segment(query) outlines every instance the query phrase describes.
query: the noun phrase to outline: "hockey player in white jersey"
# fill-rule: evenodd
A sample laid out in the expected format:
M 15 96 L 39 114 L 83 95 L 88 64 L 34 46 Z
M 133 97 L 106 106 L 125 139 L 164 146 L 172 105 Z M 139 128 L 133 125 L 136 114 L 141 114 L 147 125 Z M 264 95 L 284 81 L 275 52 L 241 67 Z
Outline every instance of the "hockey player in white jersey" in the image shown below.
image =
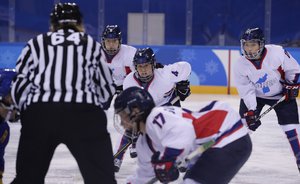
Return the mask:
M 246 119 L 249 129 L 254 131 L 261 125 L 261 121 L 256 120 L 265 105 L 273 106 L 277 101 L 285 95 L 285 100 L 274 107 L 278 120 L 280 126 L 286 135 L 293 151 L 299 171 L 300 171 L 300 129 L 297 104 L 296 100 L 299 90 L 299 78 L 300 70 L 299 65 L 295 59 L 291 55 L 291 54 L 278 45 L 265 45 L 265 40 L 263 32 L 260 28 L 251 28 L 246 30 L 241 39 L 241 50 L 243 55 L 238 59 L 234 66 L 234 79 L 239 95 L 241 99 L 240 104 L 240 115 Z
M 116 85 L 116 94 L 119 94 L 123 89 L 123 82 L 125 78 L 130 72 L 134 70 L 133 59 L 137 49 L 134 47 L 128 45 L 122 44 L 122 36 L 120 27 L 117 25 L 107 25 L 102 34 L 101 49 L 101 61 L 106 62 L 111 70 L 114 81 Z M 120 163 L 118 160 L 115 160 L 115 171 L 118 172 Z M 105 109 L 109 108 L 113 97 L 111 97 L 105 105 Z M 135 149 L 131 149 L 132 153 L 131 154 L 134 158 L 136 154 Z M 120 146 L 119 147 L 119 143 L 114 150 L 118 150 Z M 125 142 L 120 145 L 127 144 Z M 118 156 L 123 158 L 123 155 Z
M 125 79 L 123 83 L 123 88 L 125 89 L 132 86 L 137 86 L 142 87 L 148 91 L 153 96 L 156 106 L 171 105 L 180 106 L 180 102 L 186 99 L 190 94 L 190 88 L 188 79 L 190 75 L 191 71 L 191 67 L 189 63 L 185 62 L 177 62 L 173 64 L 157 67 L 155 55 L 151 48 L 145 48 L 141 49 L 138 49 L 134 57 L 133 61 L 135 68 L 135 72 L 130 73 Z M 116 171 L 120 168 L 124 155 L 124 151 L 115 158 L 115 169 Z M 119 146 L 118 150 L 121 150 L 125 145 L 129 143 L 128 137 L 122 135 Z M 136 136 L 132 143 L 131 152 L 134 153 L 135 143 L 137 138 Z M 136 155 L 131 154 L 131 157 L 135 157 Z
M 209 148 L 200 156 L 191 161 L 187 171 L 184 177 L 184 183 L 194 184 L 198 183 L 227 184 L 235 175 L 249 158 L 252 150 L 252 145 L 247 128 L 242 121 L 238 113 L 231 108 L 228 104 L 216 101 L 212 101 L 206 104 L 194 112 L 186 109 L 174 106 L 166 106 L 156 107 L 152 97 L 146 90 L 138 87 L 131 87 L 124 90 L 115 100 L 115 124 L 119 124 L 125 129 L 130 130 L 134 133 L 141 133 L 136 146 L 138 154 L 138 166 L 134 175 L 128 177 L 127 184 L 137 184 L 146 183 L 154 177 L 164 184 L 178 179 L 179 173 L 176 163 L 181 160 L 187 155 L 201 145 L 209 141 L 213 140 L 214 144 Z
M 152 96 L 157 107 L 158 106 L 169 105 L 173 105 L 180 106 L 180 101 L 184 101 L 190 94 L 190 88 L 188 79 L 191 73 L 191 65 L 187 62 L 183 61 L 179 62 L 176 62 L 172 64 L 166 65 L 162 68 L 156 68 L 156 58 L 154 53 L 152 49 L 148 47 L 143 49 L 138 49 L 134 57 L 133 61 L 136 71 L 129 74 L 125 79 L 123 85 L 124 89 L 133 86 L 137 86 L 142 87 L 149 92 Z
M 136 48 L 128 45 L 122 44 L 122 36 L 120 28 L 118 25 L 107 25 L 102 34 L 101 51 L 101 60 L 106 62 L 112 71 L 114 81 L 117 87 L 117 93 L 119 93 L 123 89 L 122 85 L 125 78 L 130 72 L 134 70 L 133 59 L 134 56 L 136 52 Z

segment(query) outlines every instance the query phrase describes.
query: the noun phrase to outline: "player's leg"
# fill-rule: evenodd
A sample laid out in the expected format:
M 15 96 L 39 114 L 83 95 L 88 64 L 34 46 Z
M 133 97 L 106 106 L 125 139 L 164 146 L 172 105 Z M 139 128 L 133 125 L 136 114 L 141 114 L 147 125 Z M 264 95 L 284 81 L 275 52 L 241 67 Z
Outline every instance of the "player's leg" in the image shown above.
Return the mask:
M 300 126 L 299 122 L 298 109 L 297 105 L 296 100 L 291 100 L 287 102 L 286 101 L 282 102 L 275 108 L 274 109 L 277 115 L 279 124 L 286 135 L 294 154 L 299 172 L 300 172 Z
M 222 148 L 213 148 L 209 149 L 205 152 L 203 154 L 191 168 L 189 169 L 184 177 L 185 180 L 190 179 L 195 181 L 199 183 L 215 183 L 222 184 L 229 183 L 230 181 L 245 163 L 248 159 L 251 153 L 252 149 L 252 145 L 249 134 L 229 144 Z M 218 173 L 218 175 L 215 174 Z
M 7 122 L 3 122 L 1 123 L 0 124 L 0 184 L 4 184 L 3 183 L 2 179 L 3 177 L 5 166 L 5 162 L 4 157 L 5 149 L 8 143 L 10 135 L 10 129 Z
M 22 126 L 17 155 L 16 166 L 16 177 L 12 183 L 13 184 L 37 183 L 42 184 L 44 183 L 44 179 L 49 167 L 54 151 L 58 144 L 56 141 L 53 141 L 52 134 L 52 128 L 56 126 L 52 119 L 58 115 L 54 113 L 50 109 L 44 106 L 40 106 L 38 103 L 29 107 L 26 111 L 22 112 L 21 120 Z
M 111 141 L 110 136 L 107 130 L 107 122 L 106 116 L 104 111 L 95 106 L 89 105 L 83 105 L 83 107 L 72 107 L 72 111 L 68 112 L 68 124 L 65 125 L 65 143 L 76 160 L 77 162 L 85 184 L 97 184 L 99 183 L 112 184 L 116 183 L 114 175 L 113 164 L 113 155 Z M 88 111 L 83 109 L 89 109 Z

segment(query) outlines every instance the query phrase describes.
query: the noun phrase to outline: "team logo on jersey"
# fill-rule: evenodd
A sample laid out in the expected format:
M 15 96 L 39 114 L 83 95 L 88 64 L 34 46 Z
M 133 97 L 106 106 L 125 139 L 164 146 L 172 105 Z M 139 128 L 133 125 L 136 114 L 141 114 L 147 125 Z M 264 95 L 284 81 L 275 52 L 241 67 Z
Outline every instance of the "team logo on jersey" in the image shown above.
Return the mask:
M 175 75 L 177 78 L 178 74 L 178 71 L 171 71 L 171 73 Z
M 264 94 L 265 93 L 266 93 L 270 91 L 269 87 L 265 85 L 265 83 L 267 79 L 267 75 L 266 73 L 263 77 L 259 78 L 260 79 L 256 82 L 256 86 L 262 88 Z
M 259 78 L 259 80 L 255 83 L 255 87 L 258 89 L 259 88 L 261 88 L 264 94 L 268 93 L 269 91 L 270 93 L 270 87 L 274 85 L 278 80 L 276 79 L 268 79 L 268 74 L 264 74 L 264 76 Z

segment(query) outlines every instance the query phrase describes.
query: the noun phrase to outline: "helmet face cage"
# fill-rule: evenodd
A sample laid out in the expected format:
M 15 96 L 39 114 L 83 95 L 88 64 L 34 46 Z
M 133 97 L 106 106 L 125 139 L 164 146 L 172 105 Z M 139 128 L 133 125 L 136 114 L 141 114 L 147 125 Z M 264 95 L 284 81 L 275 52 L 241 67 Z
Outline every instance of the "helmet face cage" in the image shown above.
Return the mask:
M 121 45 L 122 40 L 121 35 L 121 31 L 118 25 L 107 25 L 105 29 L 102 34 L 102 44 L 103 48 L 107 54 L 111 55 L 115 55 L 119 50 Z M 119 44 L 117 48 L 115 49 L 109 49 L 105 44 L 105 40 L 109 40 L 107 39 L 115 39 L 119 40 Z
M 136 70 L 137 72 L 137 65 L 140 64 L 150 63 L 152 66 L 152 75 L 144 77 L 141 77 L 139 74 L 139 79 L 142 81 L 147 82 L 152 79 L 154 72 L 153 72 L 155 68 L 156 62 L 155 54 L 151 48 L 146 48 L 142 49 L 139 49 L 137 50 L 135 55 L 133 59 L 133 62 Z
M 50 15 L 51 25 L 52 23 L 55 27 L 56 26 L 60 24 L 69 23 L 81 24 L 82 22 L 82 15 L 76 3 L 57 3 L 52 11 Z
M 114 126 L 117 131 L 118 132 L 123 135 L 124 135 L 129 138 L 133 139 L 138 133 L 139 135 L 139 120 L 140 118 L 143 114 L 143 112 L 138 113 L 133 115 L 133 113 L 128 111 L 128 108 L 125 109 L 117 113 L 117 111 L 115 111 L 114 116 Z M 129 119 L 129 121 L 125 121 L 121 119 L 120 113 L 123 113 L 123 118 L 125 113 L 126 119 Z M 127 127 L 131 126 L 130 127 L 130 128 Z M 125 125 L 126 124 L 128 125 Z M 125 128 L 126 127 L 128 128 Z
M 126 136 L 131 137 L 136 134 L 139 133 L 139 123 L 142 123 L 140 122 L 146 123 L 146 119 L 148 115 L 151 111 L 152 109 L 155 105 L 153 100 L 150 94 L 146 91 L 145 90 L 138 87 L 131 87 L 126 89 L 115 99 L 114 110 L 115 108 L 114 117 L 114 126 L 118 132 L 124 134 L 124 132 Z M 127 123 L 132 125 L 126 126 L 125 127 L 130 127 L 130 129 L 125 130 L 124 125 Z
M 261 55 L 265 46 L 265 40 L 263 32 L 260 28 L 250 28 L 252 29 L 247 29 L 243 35 L 240 41 L 241 45 L 241 51 L 244 56 L 248 59 L 259 59 L 259 58 Z M 244 50 L 244 46 L 246 42 L 255 42 L 259 44 L 259 49 L 254 53 L 247 53 L 245 49 Z

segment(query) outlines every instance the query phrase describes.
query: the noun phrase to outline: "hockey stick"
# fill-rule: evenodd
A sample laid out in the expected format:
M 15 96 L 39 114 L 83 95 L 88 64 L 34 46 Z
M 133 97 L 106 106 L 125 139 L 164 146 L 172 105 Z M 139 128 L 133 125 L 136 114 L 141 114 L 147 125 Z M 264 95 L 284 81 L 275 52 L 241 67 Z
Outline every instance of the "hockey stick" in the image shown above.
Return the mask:
M 208 149 L 212 147 L 215 143 L 215 141 L 213 140 L 210 141 L 205 143 L 200 146 L 195 150 L 185 157 L 183 160 L 176 162 L 176 164 L 175 164 L 178 169 L 181 166 L 186 166 L 190 161 L 192 159 L 200 155 Z M 158 181 L 160 181 L 155 177 L 154 177 L 145 184 L 153 184 Z
M 176 102 L 180 100 L 180 98 L 181 97 L 177 96 L 169 103 L 172 105 L 174 105 Z
M 114 153 L 114 157 L 113 155 L 114 159 L 117 157 L 129 147 L 132 143 L 132 141 L 129 142 L 124 146 L 115 154 Z
M 285 96 L 284 96 L 281 98 L 274 104 L 270 107 L 257 117 L 255 121 L 258 121 L 259 120 L 269 112 L 273 109 L 280 103 L 285 100 Z

